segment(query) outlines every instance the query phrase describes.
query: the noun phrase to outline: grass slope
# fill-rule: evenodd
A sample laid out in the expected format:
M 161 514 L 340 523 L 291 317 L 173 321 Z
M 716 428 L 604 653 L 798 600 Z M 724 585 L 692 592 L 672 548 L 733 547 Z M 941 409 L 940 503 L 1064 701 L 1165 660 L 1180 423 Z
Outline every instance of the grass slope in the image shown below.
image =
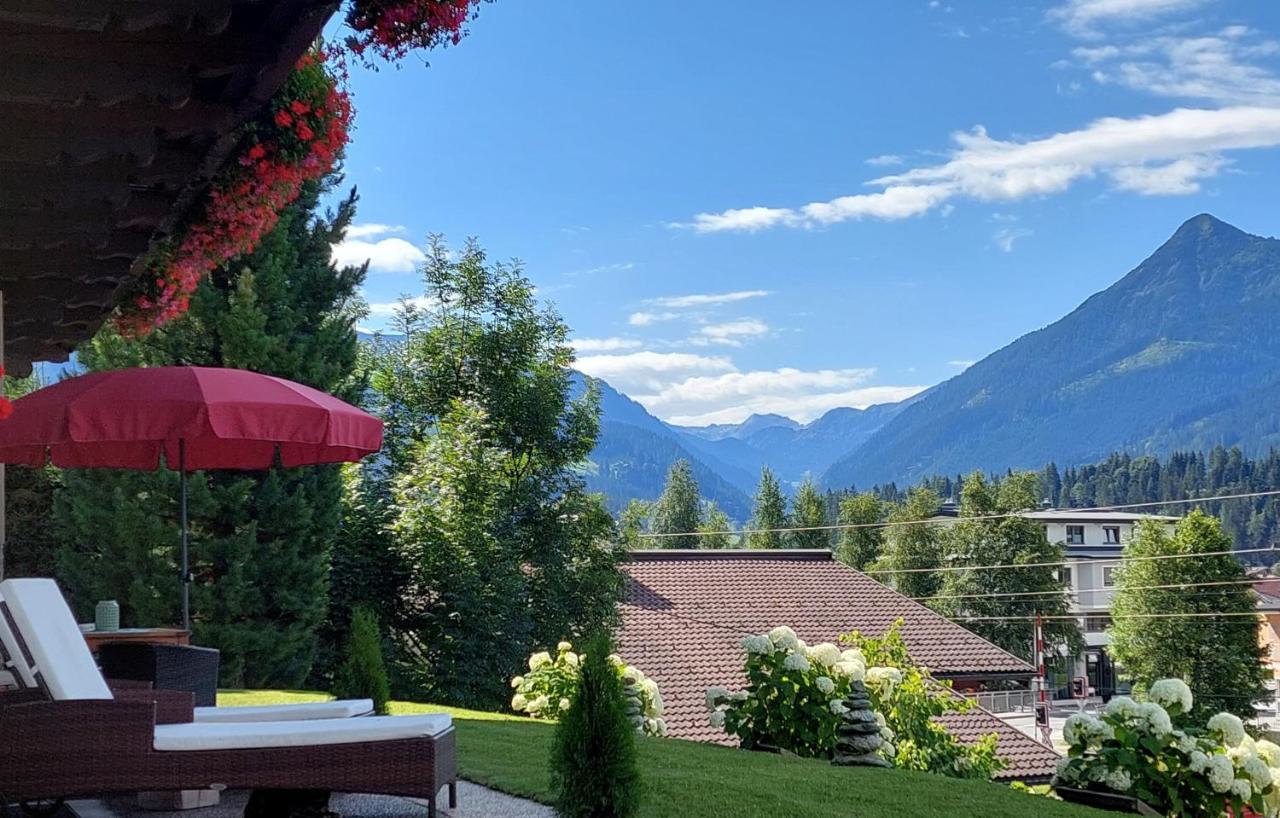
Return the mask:
M 1100 818 L 1106 813 L 1020 793 L 1004 786 L 903 771 L 837 768 L 823 762 L 765 754 L 672 739 L 641 738 L 638 743 L 643 783 L 642 818 L 773 818 L 784 815 L 793 818 L 939 818 L 955 816 L 979 816 L 989 818 Z M 553 731 L 552 725 L 514 716 L 395 701 L 390 707 L 393 714 L 449 712 L 457 728 L 460 773 L 468 780 L 545 803 L 551 801 L 547 766 Z M 312 701 L 328 698 L 320 694 L 295 691 L 223 691 L 217 703 L 228 706 Z

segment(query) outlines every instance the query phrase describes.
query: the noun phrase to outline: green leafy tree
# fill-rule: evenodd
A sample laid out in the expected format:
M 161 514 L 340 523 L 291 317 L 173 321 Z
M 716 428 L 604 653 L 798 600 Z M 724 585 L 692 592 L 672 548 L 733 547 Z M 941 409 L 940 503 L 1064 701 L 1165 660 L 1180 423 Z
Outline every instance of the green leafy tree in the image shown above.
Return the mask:
M 703 522 L 698 485 L 687 460 L 679 458 L 670 466 L 663 491 L 653 506 L 650 518 L 653 534 L 676 535 L 653 538 L 656 547 L 690 549 L 700 547 L 700 537 L 696 534 Z
M 317 655 L 328 602 L 329 560 L 340 517 L 341 479 L 336 465 L 257 472 L 210 472 L 191 475 L 192 608 L 195 641 L 222 650 L 222 683 L 229 686 L 297 687 L 308 677 Z M 357 294 L 365 269 L 333 265 L 331 246 L 341 239 L 355 211 L 355 193 L 342 200 L 333 212 L 319 213 L 320 186 L 314 184 L 281 213 L 279 222 L 252 253 L 227 263 L 199 286 L 187 314 L 141 339 L 121 338 L 108 323 L 79 353 L 79 361 L 91 370 L 143 365 L 193 364 L 241 368 L 289 378 L 350 400 L 360 397 L 363 387 L 353 376 L 358 350 L 354 326 L 363 306 Z M 145 473 L 100 470 L 65 472 L 54 505 L 60 575 L 82 613 L 101 597 L 119 599 L 126 623 L 167 624 L 179 621 L 178 542 L 178 477 L 172 472 Z
M 593 449 L 599 429 L 599 397 L 594 387 L 575 399 L 569 329 L 555 311 L 541 305 L 518 264 L 492 263 L 474 240 L 452 253 L 440 237 L 432 237 L 423 269 L 425 309 L 406 299 L 396 319 L 403 340 L 375 342 L 369 361 L 373 400 L 386 423 L 385 455 L 392 471 L 403 476 L 397 487 L 392 540 L 409 576 L 393 631 L 401 646 L 399 664 L 414 693 L 428 692 L 438 701 L 496 708 L 507 700 L 502 680 L 514 675 L 533 646 L 596 630 L 612 621 L 621 580 L 616 564 L 613 522 L 598 495 L 587 494 L 578 467 Z
M 1196 509 L 1180 521 L 1171 536 L 1160 522 L 1140 521 L 1124 552 L 1125 558 L 1137 558 L 1117 571 L 1117 593 L 1113 602 L 1110 651 L 1136 685 L 1145 689 L 1158 679 L 1172 677 L 1184 680 L 1195 694 L 1195 720 L 1224 709 L 1249 720 L 1254 717 L 1253 704 L 1267 697 L 1263 648 L 1258 643 L 1255 598 L 1248 586 L 1242 564 L 1230 554 L 1207 555 L 1230 550 L 1231 544 L 1219 521 Z M 1233 583 L 1189 589 L 1176 586 L 1206 583 Z M 1153 559 L 1145 558 L 1204 554 L 1199 558 Z
M 609 658 L 612 651 L 608 637 L 602 634 L 591 639 L 581 665 L 579 680 L 568 710 L 561 719 L 555 733 L 551 757 L 551 779 L 558 814 L 567 818 L 629 818 L 637 813 L 640 805 L 640 779 L 637 759 L 635 730 L 627 714 L 622 680 Z
M 368 608 L 358 607 L 352 614 L 350 635 L 346 648 L 346 656 L 335 677 L 332 694 L 339 699 L 355 699 L 368 698 L 374 702 L 375 714 L 386 714 L 390 693 L 387 669 L 383 656 L 378 622 L 374 614 Z
M 800 487 L 792 501 L 791 523 L 793 527 L 803 529 L 816 529 L 829 525 L 826 498 L 811 479 L 807 478 Z M 789 547 L 809 549 L 827 549 L 831 547 L 832 531 L 828 530 L 820 530 L 794 531 L 789 534 L 788 541 Z
M 987 517 L 1013 514 L 1037 508 L 1040 497 L 1040 474 L 1022 471 L 1008 476 L 994 487 L 977 471 L 964 480 L 959 521 L 947 530 L 943 541 L 953 566 L 1025 565 L 1029 567 L 1001 570 L 947 571 L 938 599 L 931 603 L 936 609 L 1015 655 L 1031 660 L 1034 650 L 1034 615 L 1044 615 L 1043 631 L 1048 655 L 1058 655 L 1058 648 L 1066 648 L 1072 656 L 1084 647 L 1077 621 L 1065 617 L 1071 612 L 1066 586 L 1053 563 L 1065 561 L 1065 549 L 1061 544 L 1049 543 L 1042 523 L 1019 516 L 983 519 Z
M 619 542 L 628 549 L 650 548 L 654 545 L 653 539 L 641 536 L 649 531 L 650 521 L 652 510 L 652 503 L 637 499 L 631 499 L 621 512 L 617 525 L 619 533 Z
M 750 524 L 751 532 L 747 535 L 748 547 L 756 549 L 776 549 L 784 547 L 785 539 L 784 534 L 777 530 L 787 527 L 786 502 L 779 484 L 772 471 L 766 466 L 762 468 L 760 480 L 754 501 L 753 515 Z
M 1007 765 L 997 754 L 997 734 L 981 736 L 975 741 L 962 743 L 937 720 L 946 714 L 967 712 L 975 707 L 975 703 L 951 692 L 950 682 L 937 680 L 911 659 L 901 634 L 902 620 L 898 620 L 884 636 L 878 638 L 866 637 L 856 631 L 841 637 L 841 643 L 851 645 L 862 653 L 867 667 L 887 667 L 899 669 L 903 677 L 897 685 L 868 685 L 874 709 L 884 717 L 886 724 L 893 732 L 896 751 L 893 759 L 894 767 L 933 773 L 959 778 L 989 779 Z
M 884 528 L 872 527 L 884 521 L 885 505 L 875 493 L 864 492 L 846 496 L 841 499 L 838 508 L 838 521 L 841 525 L 860 526 L 840 530 L 836 553 L 841 562 L 860 570 L 865 570 L 879 560 L 884 547 Z
M 708 500 L 700 529 L 700 547 L 706 549 L 726 549 L 732 546 L 735 535 L 729 533 L 732 529 L 732 524 L 729 516 L 713 502 Z
M 919 487 L 909 490 L 905 500 L 893 508 L 889 515 L 882 558 L 873 567 L 880 571 L 901 572 L 881 574 L 876 578 L 887 582 L 904 595 L 916 598 L 936 596 L 943 580 L 942 573 L 935 570 L 942 565 L 942 551 L 940 541 L 940 525 L 919 522 L 936 516 L 940 503 L 937 493 L 928 488 Z

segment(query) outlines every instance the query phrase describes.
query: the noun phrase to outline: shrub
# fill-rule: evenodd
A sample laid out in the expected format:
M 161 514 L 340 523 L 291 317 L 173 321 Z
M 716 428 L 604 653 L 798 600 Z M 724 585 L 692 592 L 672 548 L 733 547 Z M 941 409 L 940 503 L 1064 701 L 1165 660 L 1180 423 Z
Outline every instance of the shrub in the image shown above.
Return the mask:
M 856 647 L 873 667 L 867 674 L 867 685 L 873 706 L 883 717 L 886 725 L 895 737 L 896 752 L 892 758 L 896 767 L 956 777 L 987 780 L 1006 765 L 997 754 L 997 737 L 993 732 L 972 744 L 963 744 L 935 719 L 947 713 L 967 711 L 975 707 L 974 703 L 950 692 L 950 683 L 934 679 L 911 659 L 901 635 L 899 620 L 882 638 L 867 638 L 855 632 L 842 637 L 841 641 Z M 896 674 L 885 673 L 896 669 Z
M 806 757 L 831 757 L 835 749 L 838 727 L 845 709 L 843 699 L 849 694 L 852 681 L 864 679 L 868 673 L 861 655 L 856 649 L 842 652 L 835 644 L 826 643 L 808 647 L 789 627 L 777 627 L 767 635 L 750 636 L 741 641 L 746 652 L 745 671 L 748 682 L 747 690 L 733 693 L 718 687 L 709 688 L 705 696 L 712 724 L 739 738 L 744 749 L 777 748 Z M 886 743 L 883 753 L 891 755 L 894 747 Z
M 1101 718 L 1082 714 L 1070 716 L 1063 730 L 1070 748 L 1068 757 L 1060 762 L 1053 784 L 1059 786 L 1107 791 L 1137 797 L 1166 816 L 1202 816 L 1243 815 L 1245 806 L 1270 818 L 1280 814 L 1280 746 L 1248 737 L 1239 718 L 1226 712 L 1211 717 L 1204 728 L 1193 727 L 1186 717 L 1195 704 L 1190 690 L 1181 680 L 1167 679 L 1155 682 L 1150 689 L 1151 701 L 1140 703 L 1126 697 L 1116 697 L 1107 704 Z
M 359 606 L 353 609 L 350 634 L 346 648 L 346 655 L 335 676 L 332 693 L 339 698 L 368 698 L 373 700 L 376 714 L 385 714 L 390 696 L 387 671 L 384 661 L 378 624 L 375 615 L 366 608 Z
M 549 652 L 534 653 L 528 660 L 529 671 L 525 675 L 512 678 L 510 683 L 515 692 L 510 705 L 514 711 L 539 719 L 558 720 L 568 710 L 579 683 L 581 663 L 585 657 L 574 653 L 572 643 L 560 641 L 554 659 Z M 609 654 L 607 660 L 622 682 L 628 716 L 637 730 L 647 735 L 666 736 L 661 695 L 657 684 L 637 668 L 625 664 L 617 654 Z
M 552 754 L 552 783 L 558 814 L 567 818 L 627 818 L 636 814 L 639 800 L 639 778 L 635 747 L 635 731 L 627 714 L 623 683 L 611 656 L 608 637 L 602 634 L 592 639 L 582 660 L 577 684 L 556 730 Z

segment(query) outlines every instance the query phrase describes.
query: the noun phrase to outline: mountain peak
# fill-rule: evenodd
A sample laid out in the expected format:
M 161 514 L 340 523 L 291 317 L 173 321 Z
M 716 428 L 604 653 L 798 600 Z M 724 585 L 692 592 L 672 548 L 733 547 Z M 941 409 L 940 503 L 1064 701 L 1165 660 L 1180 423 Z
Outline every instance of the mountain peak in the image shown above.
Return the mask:
M 1201 213 L 1185 221 L 1171 237 L 1170 242 L 1184 243 L 1191 242 L 1199 242 L 1213 239 L 1242 237 L 1248 234 L 1208 213 Z

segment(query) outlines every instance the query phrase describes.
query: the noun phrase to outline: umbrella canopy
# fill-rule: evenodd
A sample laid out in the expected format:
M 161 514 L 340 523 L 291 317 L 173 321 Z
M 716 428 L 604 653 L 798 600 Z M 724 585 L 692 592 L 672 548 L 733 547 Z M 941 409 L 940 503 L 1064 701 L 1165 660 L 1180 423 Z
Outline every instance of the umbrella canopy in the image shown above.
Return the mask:
M 12 417 L 0 423 L 0 463 L 40 466 L 48 462 L 63 468 L 114 468 L 151 471 L 163 464 L 181 472 L 180 522 L 181 528 L 180 566 L 183 624 L 190 629 L 187 497 L 187 472 L 195 470 L 218 469 L 263 470 L 279 462 L 286 467 L 355 461 L 381 448 L 383 425 L 379 419 L 330 395 L 289 380 L 236 369 L 197 367 L 154 367 L 91 373 L 71 378 L 14 400 Z
M 355 461 L 379 449 L 382 441 L 382 421 L 330 395 L 288 380 L 242 370 L 200 367 L 154 367 L 92 373 L 70 378 L 13 401 L 13 416 L 0 424 L 0 462 L 33 466 L 51 462 L 58 467 L 154 470 L 162 461 L 173 469 L 265 469 L 274 465 L 277 452 L 284 467 Z

